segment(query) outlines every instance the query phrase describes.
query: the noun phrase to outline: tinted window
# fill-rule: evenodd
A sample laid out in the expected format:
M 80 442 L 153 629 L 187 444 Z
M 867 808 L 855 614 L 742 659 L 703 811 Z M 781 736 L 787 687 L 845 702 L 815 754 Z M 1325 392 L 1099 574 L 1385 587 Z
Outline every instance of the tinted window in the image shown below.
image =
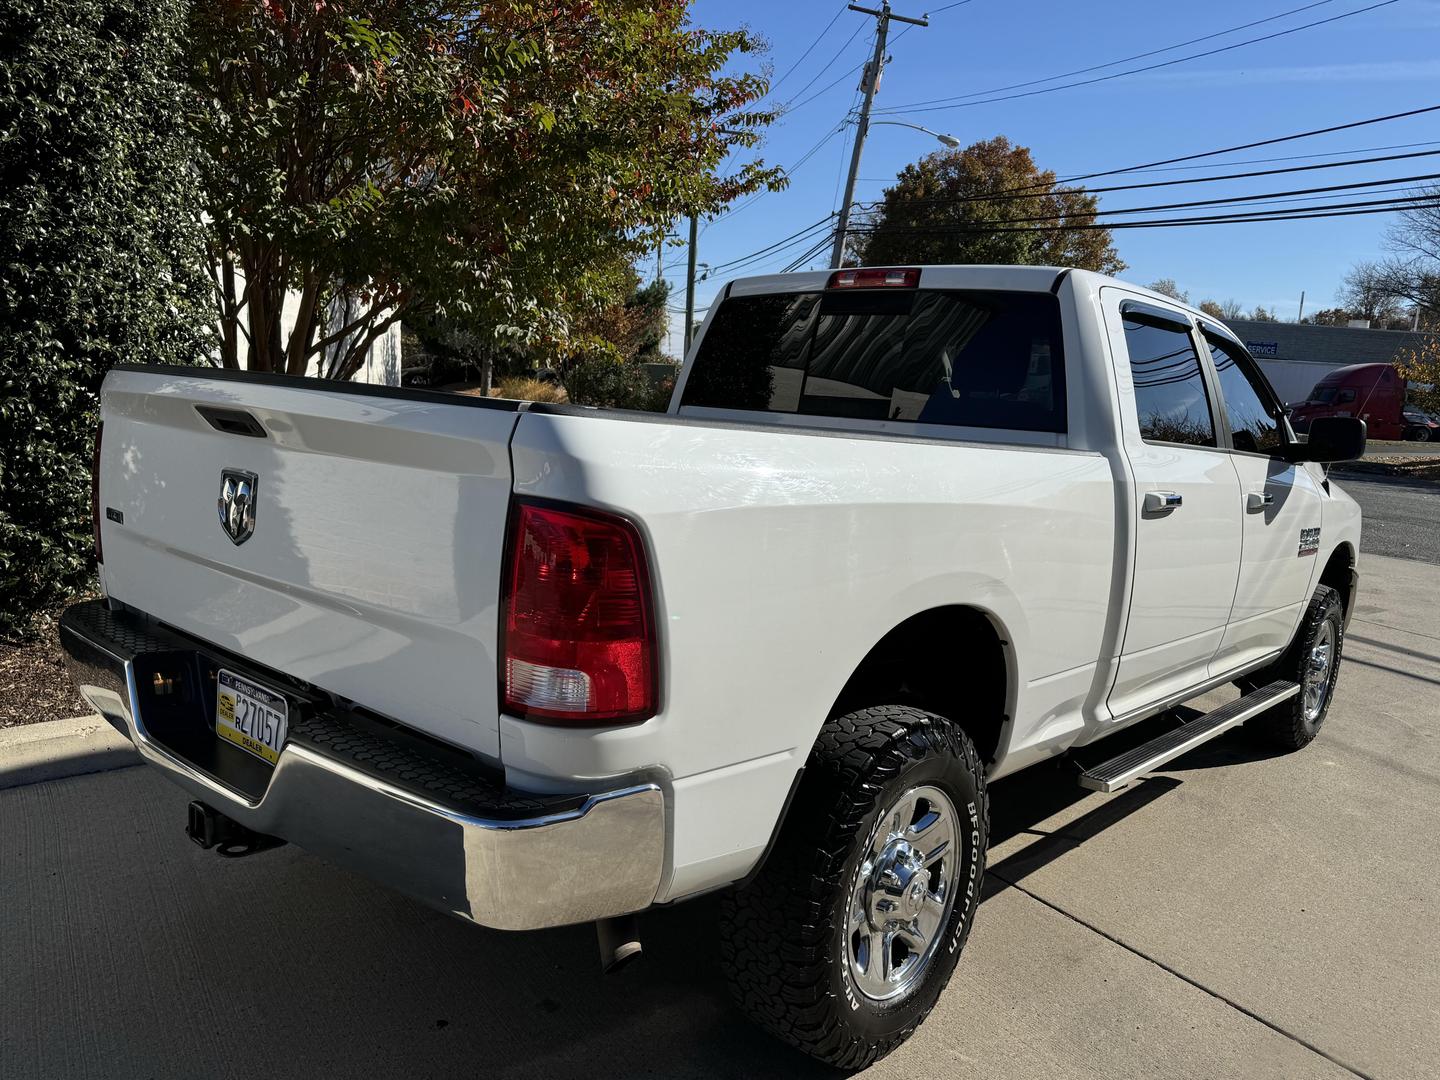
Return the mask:
M 1204 446 L 1216 446 L 1215 435 L 1200 365 L 1190 334 L 1182 329 L 1135 312 L 1124 312 L 1123 322 L 1135 390 L 1138 418 L 1144 440 Z
M 1316 388 L 1311 400 L 1321 404 L 1328 404 L 1334 401 L 1336 397 L 1337 391 L 1334 386 L 1326 386 Z
M 1249 452 L 1270 453 L 1280 448 L 1285 440 L 1278 409 L 1272 405 L 1267 405 L 1268 395 L 1261 390 L 1259 381 L 1249 359 L 1236 345 L 1207 335 L 1213 362 L 1219 377 L 1219 386 L 1230 424 L 1232 444 L 1235 449 Z
M 1334 399 L 1336 403 L 1347 403 L 1354 402 L 1356 398 L 1356 391 L 1352 388 L 1344 388 L 1339 390 L 1338 396 Z
M 877 289 L 729 298 L 721 304 L 702 339 L 681 405 L 933 424 L 1064 432 L 1066 418 L 1058 300 L 1046 293 Z

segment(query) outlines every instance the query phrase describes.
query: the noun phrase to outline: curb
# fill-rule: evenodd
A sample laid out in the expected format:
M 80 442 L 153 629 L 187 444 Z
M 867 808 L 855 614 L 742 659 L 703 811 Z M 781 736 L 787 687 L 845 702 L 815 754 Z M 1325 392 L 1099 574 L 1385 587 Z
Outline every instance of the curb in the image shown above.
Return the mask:
M 131 743 L 106 721 L 98 716 L 85 716 L 0 730 L 0 790 L 127 767 L 140 764 L 140 758 Z
M 1331 467 L 1331 471 L 1343 474 L 1359 474 L 1382 475 L 1423 478 L 1440 478 L 1440 457 L 1426 460 L 1414 460 L 1388 461 L 1384 459 L 1362 459 L 1358 461 L 1334 463 Z

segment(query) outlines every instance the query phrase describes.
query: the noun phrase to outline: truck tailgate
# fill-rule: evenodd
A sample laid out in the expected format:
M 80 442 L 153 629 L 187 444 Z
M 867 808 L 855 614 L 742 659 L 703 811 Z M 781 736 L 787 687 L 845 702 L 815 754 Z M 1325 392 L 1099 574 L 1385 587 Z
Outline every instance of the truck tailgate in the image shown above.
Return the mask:
M 435 396 L 305 380 L 172 369 L 116 369 L 102 389 L 103 445 L 99 493 L 105 587 L 109 595 L 181 630 L 489 758 L 498 761 L 496 648 L 498 591 L 511 481 L 508 444 L 518 414 L 514 402 Z M 219 513 L 226 475 L 253 474 L 253 531 L 232 539 Z

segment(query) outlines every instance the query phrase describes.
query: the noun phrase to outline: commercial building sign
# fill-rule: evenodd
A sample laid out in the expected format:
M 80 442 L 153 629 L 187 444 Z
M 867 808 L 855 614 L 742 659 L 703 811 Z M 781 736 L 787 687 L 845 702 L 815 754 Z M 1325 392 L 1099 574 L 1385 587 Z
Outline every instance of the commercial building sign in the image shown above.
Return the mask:
M 1246 341 L 1246 347 L 1253 357 L 1268 357 L 1273 358 L 1278 356 L 1278 342 L 1270 341 Z

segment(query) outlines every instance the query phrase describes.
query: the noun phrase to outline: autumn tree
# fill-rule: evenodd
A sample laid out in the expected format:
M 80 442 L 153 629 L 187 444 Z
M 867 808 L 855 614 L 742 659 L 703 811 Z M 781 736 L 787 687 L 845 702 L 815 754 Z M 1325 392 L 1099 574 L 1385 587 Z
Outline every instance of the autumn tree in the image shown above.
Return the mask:
M 1314 325 L 1327 326 L 1347 326 L 1350 320 L 1354 317 L 1351 312 L 1343 308 L 1330 308 L 1316 311 L 1304 321 Z
M 1276 314 L 1261 305 L 1256 305 L 1249 317 L 1251 321 L 1262 322 L 1274 322 L 1278 321 Z
M 1164 295 L 1183 303 L 1188 303 L 1188 292 L 1181 290 L 1175 280 L 1171 278 L 1163 278 L 1151 283 L 1147 286 L 1151 291 Z
M 1440 414 L 1440 336 L 1426 335 L 1417 345 L 1404 347 L 1397 352 L 1393 364 L 1401 378 L 1408 381 L 1407 401 L 1431 414 Z
M 1207 299 L 1200 302 L 1198 306 L 1200 310 L 1214 318 L 1223 319 L 1226 317 L 1225 311 L 1220 303 L 1212 299 Z
M 851 246 L 854 259 L 870 265 L 980 263 L 1072 266 L 1114 275 L 1126 267 L 1111 243 L 1111 231 L 1095 226 L 1098 200 L 1080 187 L 1059 184 L 1054 171 L 1038 169 L 1028 148 L 1012 145 L 1006 137 L 1000 136 L 962 149 L 937 151 L 903 168 L 880 202 L 862 214 Z
M 665 225 L 682 214 L 713 212 L 740 194 L 782 181 L 759 162 L 724 169 L 731 149 L 753 145 L 769 115 L 753 108 L 767 86 L 757 74 L 731 74 L 735 58 L 759 46 L 749 31 L 707 31 L 688 24 L 689 0 L 406 1 L 197 0 L 191 7 L 188 79 L 193 92 L 192 129 L 202 153 L 201 176 L 222 361 L 234 368 L 247 351 L 251 369 L 350 377 L 372 344 L 395 321 L 429 312 L 471 325 L 494 341 L 517 344 L 566 340 L 579 316 L 612 298 L 613 265 L 654 247 Z

